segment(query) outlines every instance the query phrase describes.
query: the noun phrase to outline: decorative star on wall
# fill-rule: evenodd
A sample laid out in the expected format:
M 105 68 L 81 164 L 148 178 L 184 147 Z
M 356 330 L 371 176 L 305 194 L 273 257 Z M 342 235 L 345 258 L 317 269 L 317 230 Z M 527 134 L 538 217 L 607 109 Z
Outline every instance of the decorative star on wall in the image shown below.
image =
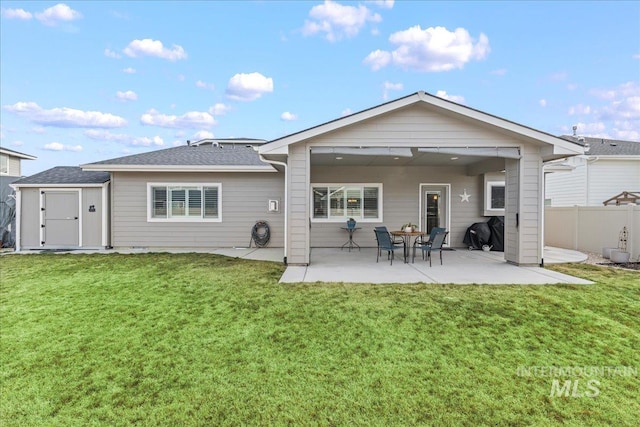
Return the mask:
M 463 194 L 460 194 L 459 197 L 461 197 L 461 202 L 469 202 L 470 195 L 468 194 L 467 193 L 465 188 Z

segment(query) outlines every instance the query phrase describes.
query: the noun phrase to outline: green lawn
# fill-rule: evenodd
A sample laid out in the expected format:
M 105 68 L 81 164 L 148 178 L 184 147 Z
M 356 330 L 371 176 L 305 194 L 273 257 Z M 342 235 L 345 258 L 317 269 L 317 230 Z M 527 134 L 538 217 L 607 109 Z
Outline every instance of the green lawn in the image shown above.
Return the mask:
M 141 426 L 300 425 L 370 426 L 375 425 L 493 426 L 498 425 L 638 425 L 640 417 L 640 273 L 587 265 L 556 266 L 556 270 L 593 280 L 596 285 L 534 286 L 390 285 L 317 284 L 278 285 L 282 265 L 202 254 L 86 255 L 59 255 L 1 256 L 0 328 L 0 423 L 4 426 L 45 426 L 137 425 Z M 522 374 L 519 367 L 583 367 L 620 366 L 630 368 L 630 376 L 595 373 L 560 376 Z M 554 380 L 561 385 L 569 379 L 583 397 L 551 395 Z

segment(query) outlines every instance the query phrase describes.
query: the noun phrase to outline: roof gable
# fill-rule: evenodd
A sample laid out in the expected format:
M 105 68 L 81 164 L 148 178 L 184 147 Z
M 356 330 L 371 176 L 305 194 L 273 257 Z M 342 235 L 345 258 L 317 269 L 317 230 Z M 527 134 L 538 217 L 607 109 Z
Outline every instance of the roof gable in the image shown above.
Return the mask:
M 22 153 L 2 147 L 0 147 L 0 153 L 5 154 L 9 156 L 16 157 L 22 159 L 29 160 L 33 160 L 37 159 L 37 157 L 23 153 Z
M 425 103 L 447 113 L 460 116 L 460 118 L 475 120 L 496 128 L 510 132 L 532 140 L 552 146 L 555 154 L 573 155 L 582 154 L 583 150 L 580 144 L 562 139 L 550 134 L 465 106 L 435 96 L 421 91 L 380 105 L 308 129 L 273 140 L 263 145 L 258 149 L 261 154 L 286 154 L 288 145 L 293 144 L 367 120 L 386 114 L 417 103 Z

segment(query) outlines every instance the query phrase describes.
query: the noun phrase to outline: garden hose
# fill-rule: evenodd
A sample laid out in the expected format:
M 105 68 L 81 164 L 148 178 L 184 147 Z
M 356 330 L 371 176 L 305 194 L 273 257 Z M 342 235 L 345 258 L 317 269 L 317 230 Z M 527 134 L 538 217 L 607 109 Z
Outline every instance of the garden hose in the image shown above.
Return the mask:
M 252 229 L 251 234 L 251 239 L 255 244 L 255 245 L 258 248 L 266 247 L 270 239 L 270 229 L 268 223 L 261 220 L 256 222 Z M 251 241 L 249 246 L 251 248 Z

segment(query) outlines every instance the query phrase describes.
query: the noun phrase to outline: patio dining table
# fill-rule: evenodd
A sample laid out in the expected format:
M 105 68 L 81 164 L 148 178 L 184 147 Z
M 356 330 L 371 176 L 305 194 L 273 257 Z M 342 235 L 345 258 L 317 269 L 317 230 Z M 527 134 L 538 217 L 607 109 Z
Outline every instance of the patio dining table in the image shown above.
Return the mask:
M 398 236 L 402 237 L 404 244 L 404 262 L 407 263 L 410 250 L 410 244 L 412 236 L 413 237 L 423 236 L 427 233 L 420 231 L 414 231 L 408 232 L 401 230 L 389 232 L 394 236 Z

